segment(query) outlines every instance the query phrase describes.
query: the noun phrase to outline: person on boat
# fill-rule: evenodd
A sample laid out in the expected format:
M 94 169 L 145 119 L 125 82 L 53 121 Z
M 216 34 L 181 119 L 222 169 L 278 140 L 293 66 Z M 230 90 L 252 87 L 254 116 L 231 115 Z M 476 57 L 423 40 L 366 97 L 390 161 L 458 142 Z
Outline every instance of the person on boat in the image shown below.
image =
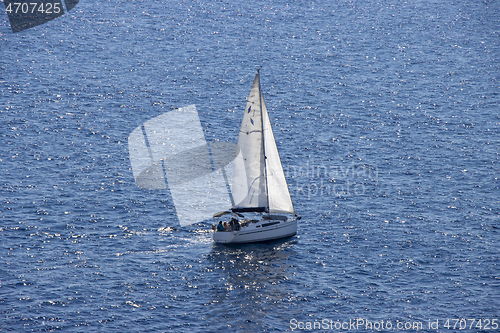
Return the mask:
M 217 231 L 225 231 L 225 229 L 222 223 L 222 221 L 219 221 L 219 224 L 217 226 Z
M 229 231 L 229 227 L 227 223 L 228 222 L 224 222 L 223 226 L 225 230 L 225 231 Z
M 231 223 L 231 229 L 234 230 L 239 230 L 240 228 L 240 226 L 238 220 L 233 217 L 231 219 L 230 225 Z

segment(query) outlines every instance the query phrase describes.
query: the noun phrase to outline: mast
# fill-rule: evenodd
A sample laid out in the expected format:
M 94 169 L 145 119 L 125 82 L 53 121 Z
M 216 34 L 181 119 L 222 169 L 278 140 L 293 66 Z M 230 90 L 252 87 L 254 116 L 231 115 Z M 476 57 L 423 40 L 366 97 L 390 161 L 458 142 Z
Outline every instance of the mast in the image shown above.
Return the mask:
M 263 101 L 263 96 L 261 91 L 260 78 L 260 67 L 257 69 L 259 93 L 259 97 L 260 115 L 261 120 L 262 142 L 262 148 L 264 163 L 264 182 L 266 195 L 267 211 L 268 215 L 270 214 L 269 193 L 268 189 L 267 168 L 267 160 L 265 146 L 264 126 L 263 123 L 264 123 L 262 107 Z

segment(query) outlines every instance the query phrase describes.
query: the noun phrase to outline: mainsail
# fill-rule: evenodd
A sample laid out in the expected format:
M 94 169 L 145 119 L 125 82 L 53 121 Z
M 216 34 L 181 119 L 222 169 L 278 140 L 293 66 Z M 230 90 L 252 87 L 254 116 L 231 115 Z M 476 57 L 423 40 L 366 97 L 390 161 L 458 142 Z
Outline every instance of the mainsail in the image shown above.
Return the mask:
M 266 211 L 270 213 L 294 213 L 293 206 L 283 170 L 277 148 L 263 96 L 260 87 L 259 73 L 257 73 L 254 80 L 246 105 L 242 123 L 240 129 L 238 140 L 236 156 L 233 169 L 233 177 L 232 192 L 234 203 L 233 211 Z

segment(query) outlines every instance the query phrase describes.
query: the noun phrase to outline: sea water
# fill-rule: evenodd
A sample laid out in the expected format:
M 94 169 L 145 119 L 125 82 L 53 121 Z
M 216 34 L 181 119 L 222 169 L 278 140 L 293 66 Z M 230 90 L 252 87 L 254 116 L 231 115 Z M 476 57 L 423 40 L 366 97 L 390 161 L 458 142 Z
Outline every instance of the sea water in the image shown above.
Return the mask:
M 423 331 L 427 332 L 498 331 L 500 300 L 499 244 L 500 240 L 500 152 L 499 80 L 500 4 L 496 1 L 238 1 L 144 1 L 80 1 L 74 9 L 57 19 L 22 32 L 12 33 L 6 13 L 0 13 L 0 105 L 1 133 L 0 158 L 0 331 L 125 332 Z M 260 66 L 262 88 L 296 212 L 302 216 L 296 237 L 271 243 L 240 246 L 215 245 L 211 238 L 211 220 L 181 228 L 169 189 L 143 190 L 135 185 L 126 139 L 135 128 L 161 114 L 192 104 L 196 105 L 206 142 L 235 142 L 253 77 Z

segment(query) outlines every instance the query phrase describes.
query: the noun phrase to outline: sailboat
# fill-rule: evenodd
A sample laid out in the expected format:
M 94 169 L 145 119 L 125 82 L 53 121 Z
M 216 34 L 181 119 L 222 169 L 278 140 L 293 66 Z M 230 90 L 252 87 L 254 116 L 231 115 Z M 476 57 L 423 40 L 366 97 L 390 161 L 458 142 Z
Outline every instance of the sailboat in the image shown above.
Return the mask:
M 257 70 L 247 101 L 242 122 L 240 129 L 233 168 L 233 180 L 231 190 L 232 209 L 214 214 L 214 218 L 219 220 L 212 226 L 213 232 L 213 240 L 217 243 L 229 244 L 234 243 L 247 243 L 268 241 L 293 236 L 297 233 L 297 221 L 301 218 L 295 214 L 287 183 L 277 148 L 269 117 L 262 93 L 260 83 L 259 70 Z M 223 223 L 221 217 L 230 215 L 230 220 Z

